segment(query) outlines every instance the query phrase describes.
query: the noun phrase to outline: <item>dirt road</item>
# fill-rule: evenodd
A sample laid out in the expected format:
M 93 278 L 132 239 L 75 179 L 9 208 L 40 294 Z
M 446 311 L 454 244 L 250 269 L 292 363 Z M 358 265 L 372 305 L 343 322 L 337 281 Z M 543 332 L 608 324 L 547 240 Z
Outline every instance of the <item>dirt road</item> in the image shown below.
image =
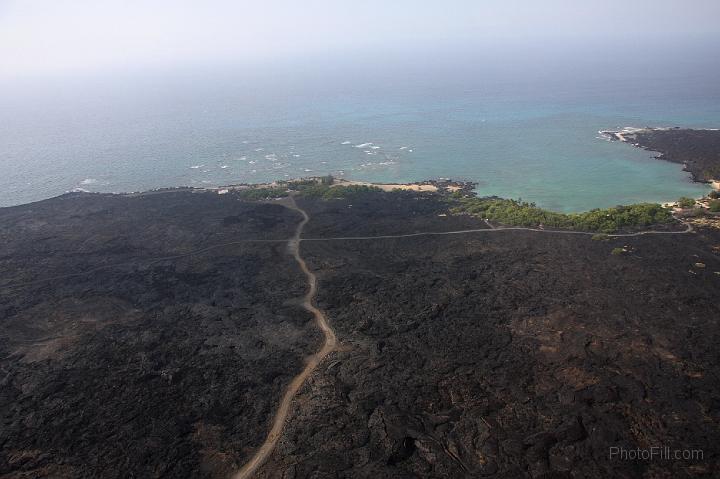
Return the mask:
M 317 278 L 308 268 L 300 253 L 301 234 L 309 218 L 306 212 L 297 206 L 293 198 L 287 200 L 286 206 L 297 211 L 302 215 L 303 219 L 299 224 L 293 238 L 289 240 L 289 248 L 296 261 L 306 276 L 309 287 L 302 303 L 303 308 L 312 313 L 318 326 L 326 337 L 323 346 L 317 353 L 308 358 L 307 363 L 302 372 L 291 381 L 279 405 L 270 431 L 266 439 L 250 460 L 234 475 L 232 479 L 249 479 L 271 454 L 283 430 L 293 399 L 304 383 L 326 356 L 337 348 L 337 339 L 334 331 L 330 326 L 324 313 L 314 306 L 313 302 L 317 293 Z

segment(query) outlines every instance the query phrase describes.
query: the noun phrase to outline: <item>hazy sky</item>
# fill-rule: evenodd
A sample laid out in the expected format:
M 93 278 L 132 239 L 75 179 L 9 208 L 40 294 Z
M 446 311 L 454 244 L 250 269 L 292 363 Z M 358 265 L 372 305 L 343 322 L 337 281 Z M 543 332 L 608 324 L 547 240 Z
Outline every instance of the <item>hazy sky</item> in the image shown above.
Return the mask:
M 720 0 L 370 0 L 260 0 L 256 1 L 230 0 L 0 0 L 0 77 L 133 69 L 154 66 L 189 66 L 207 64 L 243 64 L 348 54 L 380 55 L 386 52 L 440 47 L 536 43 L 548 40 L 601 41 L 626 41 L 630 44 L 664 37 L 678 38 L 720 34 Z

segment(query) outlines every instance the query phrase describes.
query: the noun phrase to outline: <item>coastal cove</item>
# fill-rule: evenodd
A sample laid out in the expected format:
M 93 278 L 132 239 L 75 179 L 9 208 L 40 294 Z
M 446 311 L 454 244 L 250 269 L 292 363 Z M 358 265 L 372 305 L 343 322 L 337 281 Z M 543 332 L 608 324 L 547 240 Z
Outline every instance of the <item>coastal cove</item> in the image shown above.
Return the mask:
M 610 0 L 288 1 L 0 1 L 0 479 L 701 479 L 720 475 L 720 0 Z
M 189 82 L 161 80 L 118 87 L 107 84 L 59 87 L 62 93 L 41 90 L 0 92 L 0 165 L 0 207 L 21 204 L 56 196 L 68 191 L 113 192 L 143 191 L 165 187 L 214 187 L 237 183 L 255 183 L 326 174 L 358 181 L 381 183 L 408 183 L 431 178 L 448 177 L 476 182 L 478 194 L 523 199 L 554 211 L 577 212 L 623 204 L 672 201 L 682 196 L 697 197 L 708 192 L 707 186 L 692 182 L 689 174 L 673 163 L 656 161 L 650 152 L 605 140 L 597 132 L 629 125 L 710 128 L 720 125 L 716 86 L 673 82 L 657 83 L 656 90 L 645 87 L 657 77 L 636 79 L 637 85 L 610 79 L 569 78 L 566 84 L 524 83 L 530 80 L 488 77 L 475 71 L 460 79 L 415 77 L 408 83 L 358 87 L 351 79 L 340 87 L 315 80 L 290 86 L 272 84 L 260 94 L 256 85 L 235 77 Z

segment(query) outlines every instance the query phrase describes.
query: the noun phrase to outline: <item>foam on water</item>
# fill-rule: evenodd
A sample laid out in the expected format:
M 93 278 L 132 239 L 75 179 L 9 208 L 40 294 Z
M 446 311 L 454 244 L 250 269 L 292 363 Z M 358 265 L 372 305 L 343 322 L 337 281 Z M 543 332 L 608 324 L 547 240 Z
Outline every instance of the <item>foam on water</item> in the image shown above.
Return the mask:
M 517 75 L 494 79 L 482 72 L 455 78 L 411 78 L 405 73 L 388 73 L 389 81 L 369 88 L 362 79 L 313 86 L 318 90 L 304 95 L 302 80 L 282 94 L 265 85 L 251 85 L 234 82 L 176 85 L 159 95 L 157 91 L 133 92 L 129 103 L 126 84 L 94 95 L 86 89 L 60 96 L 49 86 L 47 96 L 29 95 L 27 101 L 10 103 L 0 90 L 0 166 L 0 205 L 5 206 L 48 198 L 80 186 L 95 191 L 135 191 L 192 184 L 222 184 L 270 181 L 309 173 L 388 183 L 447 177 L 477 181 L 479 193 L 526 199 L 556 210 L 575 211 L 640 201 L 663 201 L 705 193 L 707 186 L 691 183 L 679 165 L 652 159 L 653 154 L 622 143 L 598 139 L 598 131 L 625 127 L 666 126 L 717 128 L 720 123 L 720 85 L 670 69 L 661 70 L 677 77 L 663 79 L 656 69 L 633 77 L 592 79 L 557 79 L 535 86 L 541 80 Z M 709 65 L 705 76 L 716 78 Z

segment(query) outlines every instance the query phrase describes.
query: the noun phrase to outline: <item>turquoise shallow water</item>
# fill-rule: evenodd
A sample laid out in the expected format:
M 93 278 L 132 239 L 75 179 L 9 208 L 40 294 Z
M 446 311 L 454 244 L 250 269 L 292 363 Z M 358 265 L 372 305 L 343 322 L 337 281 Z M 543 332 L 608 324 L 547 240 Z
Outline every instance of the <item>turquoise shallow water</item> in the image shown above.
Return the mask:
M 183 81 L 156 77 L 151 81 L 119 80 L 51 87 L 41 85 L 0 96 L 0 166 L 0 206 L 36 201 L 75 189 L 120 192 L 181 185 L 212 186 L 332 173 L 352 179 L 391 182 L 447 177 L 477 181 L 479 194 L 521 198 L 555 210 L 572 211 L 644 201 L 663 201 L 705 193 L 708 186 L 692 183 L 678 165 L 652 159 L 651 153 L 598 138 L 598 130 L 632 125 L 720 127 L 720 88 L 704 77 L 612 78 L 507 82 L 502 78 L 489 80 L 477 71 L 461 78 L 443 77 L 411 81 L 401 75 L 373 81 L 286 80 L 269 84 L 253 83 L 233 75 Z

